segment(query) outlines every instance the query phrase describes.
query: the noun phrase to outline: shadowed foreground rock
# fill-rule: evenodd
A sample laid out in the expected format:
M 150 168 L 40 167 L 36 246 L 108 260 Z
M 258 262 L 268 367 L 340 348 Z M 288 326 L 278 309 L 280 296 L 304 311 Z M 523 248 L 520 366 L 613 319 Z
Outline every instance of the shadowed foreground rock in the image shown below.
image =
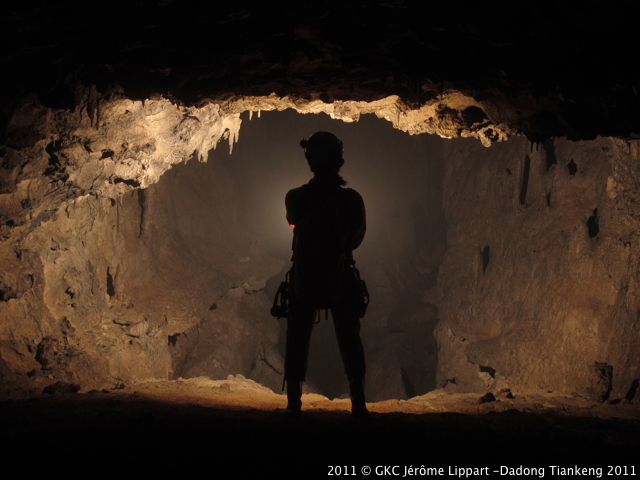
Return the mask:
M 446 470 L 461 467 L 499 469 L 503 467 L 543 468 L 550 477 L 550 466 L 602 468 L 605 473 L 608 465 L 636 467 L 640 416 L 636 404 L 598 405 L 578 398 L 551 394 L 509 397 L 500 394 L 494 402 L 479 404 L 479 395 L 449 395 L 439 391 L 407 402 L 393 401 L 369 404 L 373 417 L 367 421 L 352 420 L 348 401 L 329 401 L 320 396 L 304 395 L 305 410 L 300 421 L 281 420 L 273 409 L 285 407 L 285 398 L 249 380 L 231 377 L 224 381 L 197 380 L 143 383 L 117 390 L 84 394 L 50 396 L 0 403 L 0 420 L 3 425 L 0 441 L 5 455 L 30 455 L 29 472 L 100 470 L 123 476 L 162 473 L 182 476 L 197 475 L 242 479 L 250 475 L 282 475 L 286 477 L 327 478 L 330 466 L 354 468 L 359 479 L 363 467 L 399 466 L 403 476 L 405 467 L 442 467 Z M 27 467 L 9 461 L 2 470 L 7 474 L 19 473 Z M 500 478 L 491 472 L 490 478 Z

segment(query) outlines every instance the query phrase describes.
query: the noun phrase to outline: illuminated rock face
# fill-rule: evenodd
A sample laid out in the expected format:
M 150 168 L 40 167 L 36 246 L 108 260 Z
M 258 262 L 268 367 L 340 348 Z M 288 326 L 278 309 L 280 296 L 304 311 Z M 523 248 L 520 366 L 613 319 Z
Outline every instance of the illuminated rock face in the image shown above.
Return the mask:
M 435 330 L 439 345 L 438 384 L 458 392 L 482 392 L 507 387 L 520 390 L 537 388 L 586 395 L 596 400 L 625 397 L 639 377 L 640 356 L 634 345 L 639 341 L 638 305 L 638 191 L 636 179 L 639 163 L 637 143 L 601 138 L 591 142 L 572 142 L 556 139 L 536 146 L 519 138 L 487 149 L 479 149 L 467 142 L 452 142 L 446 154 L 448 168 L 444 184 L 448 250 L 438 279 L 441 296 L 440 322 Z
M 234 213 L 234 184 L 219 162 L 172 167 L 193 153 L 202 155 L 219 140 L 238 136 L 239 111 L 286 107 L 290 101 L 273 98 L 228 103 L 226 110 L 213 105 L 201 109 L 177 107 L 165 100 L 142 102 L 115 100 L 94 111 L 54 112 L 27 103 L 10 125 L 13 143 L 7 147 L 2 196 L 2 344 L 0 369 L 6 390 L 18 388 L 38 389 L 54 380 L 73 381 L 87 388 L 143 378 L 220 377 L 237 372 L 277 389 L 282 374 L 282 359 L 277 352 L 278 324 L 267 315 L 269 300 L 261 289 L 284 266 L 244 232 Z M 442 254 L 416 242 L 416 231 L 397 232 L 400 250 L 408 249 L 438 274 L 438 289 L 428 288 L 422 298 L 408 303 L 400 279 L 372 263 L 362 270 L 373 289 L 398 296 L 381 301 L 371 312 L 369 339 L 376 346 L 368 367 L 373 400 L 410 394 L 407 379 L 419 379 L 421 389 L 432 382 L 432 357 L 438 348 L 437 385 L 460 392 L 494 390 L 504 387 L 524 390 L 541 388 L 586 395 L 596 399 L 625 397 L 638 377 L 638 359 L 631 347 L 637 340 L 635 215 L 637 144 L 607 139 L 573 143 L 561 139 L 533 146 L 520 137 L 485 149 L 475 138 L 447 143 L 442 158 L 446 169 L 442 199 L 447 225 L 447 248 L 441 268 Z M 362 110 L 385 112 L 396 104 L 392 100 L 378 105 L 353 104 Z M 397 338 L 374 330 L 378 323 L 403 334 Z M 196 220 L 214 213 L 220 221 L 205 225 Z M 306 104 L 306 108 L 330 110 L 336 107 Z M 438 345 L 430 344 L 434 326 Z
M 18 240 L 20 259 L 14 258 L 10 277 L 29 279 L 24 292 L 8 290 L 16 296 L 1 303 L 5 343 L 2 354 L 7 375 L 21 386 L 28 377 L 31 388 L 52 382 L 48 376 L 93 388 L 135 379 L 206 375 L 217 378 L 235 371 L 273 388 L 278 385 L 273 368 L 281 370 L 281 360 L 275 349 L 279 326 L 268 314 L 269 301 L 261 290 L 269 277 L 281 269 L 282 264 L 262 251 L 262 246 L 247 236 L 238 224 L 233 207 L 238 195 L 221 165 L 214 162 L 175 167 L 157 184 L 112 198 L 87 195 L 66 203 L 47 220 Z M 201 333 L 212 330 L 204 353 L 200 353 Z
M 221 118 L 215 106 L 199 110 L 199 119 L 165 101 L 132 102 L 124 99 L 103 103 L 91 88 L 83 93 L 84 107 L 73 111 L 50 112 L 27 99 L 9 124 L 4 166 L 2 182 L 2 255 L 3 268 L 1 313 L 6 348 L 2 352 L 2 369 L 6 379 L 22 386 L 26 378 L 36 388 L 51 377 L 74 381 L 88 387 L 135 378 L 167 378 L 174 371 L 167 337 L 201 321 L 206 308 L 197 301 L 212 304 L 232 287 L 251 280 L 251 275 L 245 275 L 250 241 L 243 242 L 229 209 L 220 214 L 220 223 L 226 227 L 224 236 L 189 223 L 176 206 L 182 192 L 193 190 L 202 178 L 193 179 L 192 185 L 169 189 L 171 198 L 163 202 L 162 187 L 134 190 L 154 184 L 171 165 L 191 157 L 206 155 L 221 137 L 237 135 L 239 124 L 237 114 Z M 213 175 L 221 184 L 202 187 L 204 194 L 192 209 L 234 202 L 222 175 Z M 167 243 L 185 239 L 181 256 L 173 257 Z M 192 258 L 203 249 L 209 249 L 204 261 Z M 271 276 L 268 272 L 252 271 L 253 276 Z
M 191 24 L 194 13 L 188 1 L 131 4 L 131 29 L 117 37 L 94 34 L 122 21 L 114 9 L 97 18 L 90 10 L 18 8 L 5 27 L 12 42 L 3 42 L 7 88 L 0 91 L 2 136 L 0 182 L 0 373 L 4 390 L 41 387 L 56 380 L 80 382 L 84 388 L 134 379 L 241 373 L 273 386 L 282 364 L 274 349 L 277 325 L 263 314 L 268 302 L 259 289 L 280 267 L 234 221 L 232 184 L 218 164 L 207 165 L 211 172 L 190 176 L 175 165 L 194 157 L 202 160 L 221 139 L 233 143 L 240 129 L 239 112 L 293 108 L 304 113 L 325 113 L 345 121 L 357 121 L 361 113 L 375 113 L 407 133 L 473 138 L 447 147 L 443 202 L 447 224 L 447 250 L 440 268 L 441 254 L 417 245 L 412 255 L 430 260 L 429 267 L 440 271 L 437 286 L 404 311 L 385 298 L 376 317 L 398 325 L 407 338 L 370 361 L 370 373 L 380 388 L 395 396 L 404 382 L 402 362 L 387 353 L 395 348 L 435 355 L 429 340 L 435 318 L 439 353 L 437 384 L 456 391 L 485 391 L 507 386 L 524 390 L 540 388 L 579 393 L 597 399 L 626 396 L 640 376 L 638 356 L 630 347 L 640 341 L 637 314 L 637 143 L 595 138 L 599 134 L 632 138 L 638 127 L 637 70 L 632 62 L 617 64 L 615 70 L 603 69 L 613 49 L 632 58 L 634 43 L 619 25 L 638 16 L 612 9 L 598 13 L 598 30 L 585 33 L 586 22 L 567 22 L 575 13 L 547 17 L 523 4 L 505 12 L 426 3 L 416 12 L 395 1 L 329 11 L 324 3 L 283 14 L 266 6 L 257 11 L 236 2 L 215 15 L 199 15 L 199 26 L 186 35 L 175 23 Z M 365 276 L 379 291 L 403 292 L 391 275 L 374 265 Z M 221 228 L 209 230 L 180 209 L 219 211 Z M 562 135 L 581 142 L 557 141 L 530 148 L 520 135 L 539 140 Z M 203 194 L 178 206 L 177 198 L 197 184 Z M 428 361 L 418 356 L 403 363 L 417 370 Z M 59 34 L 55 43 L 34 33 L 54 30 Z M 33 65 L 42 65 L 40 76 L 31 75 Z M 545 51 L 544 65 L 531 65 Z M 577 52 L 575 37 L 588 46 Z
M 272 258 L 240 228 L 235 213 L 237 198 L 233 182 L 217 162 L 172 166 L 193 154 L 198 158 L 225 136 L 232 143 L 240 127 L 239 113 L 242 109 L 263 110 L 291 107 L 290 99 L 243 99 L 222 109 L 214 105 L 199 109 L 178 107 L 163 99 L 136 103 L 125 99 L 106 101 L 89 88 L 82 99 L 94 107 L 54 113 L 28 101 L 10 123 L 9 163 L 16 166 L 3 177 L 4 264 L 2 312 L 8 348 L 3 353 L 6 376 L 17 384 L 38 388 L 54 379 L 79 383 L 85 388 L 138 379 L 205 375 L 217 378 L 238 372 L 276 389 L 281 384 L 282 360 L 274 348 L 278 337 L 276 321 L 267 316 L 269 301 L 262 290 L 268 278 L 281 271 L 283 262 Z M 393 268 L 408 272 L 416 267 L 405 260 L 394 268 L 377 263 L 363 269 L 375 294 L 370 323 L 375 354 L 371 358 L 369 382 L 372 399 L 407 396 L 409 382 L 422 393 L 433 387 L 435 345 L 421 353 L 418 338 L 431 339 L 435 309 L 421 304 L 419 282 L 413 286 L 412 301 L 407 303 L 407 289 Z M 443 249 L 441 245 L 435 253 L 415 244 L 415 218 L 408 199 L 399 209 L 406 214 L 394 219 L 395 232 L 384 252 L 408 251 L 434 275 Z M 396 98 L 374 104 L 354 103 L 346 120 L 357 119 L 361 112 L 377 112 L 381 116 L 400 117 Z M 337 106 L 314 102 L 296 105 L 299 111 L 335 113 Z M 391 343 L 385 338 L 388 327 L 397 332 Z M 219 221 L 204 223 L 200 220 L 214 215 Z M 415 164 L 414 170 L 428 176 L 428 171 Z M 430 327 L 420 323 L 428 316 Z M 395 359 L 397 351 L 407 358 Z

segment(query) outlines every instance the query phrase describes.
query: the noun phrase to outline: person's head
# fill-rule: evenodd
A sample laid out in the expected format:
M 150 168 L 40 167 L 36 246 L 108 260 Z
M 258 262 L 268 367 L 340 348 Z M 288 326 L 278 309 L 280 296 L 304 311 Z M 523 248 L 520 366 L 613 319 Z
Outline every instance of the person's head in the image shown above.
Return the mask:
M 311 169 L 314 174 L 332 173 L 337 173 L 344 164 L 342 156 L 343 152 L 343 144 L 335 135 L 329 132 L 317 132 L 311 136 L 308 140 L 303 139 L 300 143 L 305 152 L 305 156 Z

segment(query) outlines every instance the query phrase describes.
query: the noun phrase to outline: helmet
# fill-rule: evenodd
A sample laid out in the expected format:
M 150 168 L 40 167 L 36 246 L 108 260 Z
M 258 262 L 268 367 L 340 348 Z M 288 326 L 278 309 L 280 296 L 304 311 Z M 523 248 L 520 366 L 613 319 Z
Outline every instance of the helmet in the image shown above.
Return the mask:
M 303 139 L 300 143 L 301 147 L 305 149 L 305 156 L 313 172 L 316 173 L 323 171 L 331 171 L 336 172 L 341 168 L 344 163 L 342 156 L 343 152 L 343 142 L 330 132 L 317 132 L 311 136 L 308 140 Z

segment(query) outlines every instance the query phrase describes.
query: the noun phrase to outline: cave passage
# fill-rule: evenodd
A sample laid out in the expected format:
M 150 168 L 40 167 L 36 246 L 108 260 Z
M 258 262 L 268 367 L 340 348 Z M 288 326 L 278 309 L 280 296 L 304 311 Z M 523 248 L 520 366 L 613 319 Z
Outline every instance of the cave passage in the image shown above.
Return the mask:
M 321 130 L 334 132 L 345 143 L 343 178 L 364 197 L 368 221 L 367 235 L 354 257 L 373 299 L 361 327 L 367 362 L 367 397 L 371 402 L 420 396 L 439 387 L 448 393 L 472 393 L 531 387 L 525 373 L 547 341 L 556 347 L 542 349 L 546 375 L 538 380 L 551 390 L 575 392 L 597 400 L 606 393 L 590 366 L 600 362 L 614 367 L 609 398 L 620 399 L 628 393 L 638 373 L 620 366 L 625 350 L 631 353 L 635 308 L 624 306 L 624 315 L 612 313 L 620 292 L 626 287 L 633 223 L 625 220 L 638 202 L 628 196 L 627 179 L 617 172 L 636 171 L 632 148 L 612 138 L 583 143 L 557 139 L 534 151 L 523 136 L 485 148 L 476 138 L 446 139 L 425 134 L 412 136 L 392 128 L 392 123 L 361 112 L 355 124 L 331 119 L 328 115 L 300 115 L 292 110 L 249 112 L 220 117 L 214 105 L 195 111 L 201 120 L 158 100 L 139 105 L 131 101 L 117 104 L 144 135 L 133 138 L 120 110 L 113 111 L 106 129 L 128 144 L 120 150 L 97 134 L 89 139 L 91 161 L 76 172 L 69 167 L 77 152 L 70 142 L 42 147 L 42 172 L 60 162 L 79 185 L 97 185 L 98 195 L 84 195 L 57 207 L 41 205 L 19 252 L 6 243 L 4 262 L 17 267 L 0 284 L 2 305 L 13 329 L 26 340 L 16 344 L 21 354 L 5 359 L 16 372 L 22 372 L 39 391 L 58 380 L 96 389 L 142 379 L 223 378 L 238 374 L 276 391 L 282 391 L 284 323 L 269 316 L 273 296 L 290 265 L 292 232 L 285 219 L 284 197 L 288 191 L 311 179 L 299 141 Z M 336 399 L 348 393 L 331 321 L 319 323 L 313 336 L 307 389 Z M 10 197 L 16 210 L 32 200 L 18 189 Z M 579 353 L 574 375 L 566 375 L 560 366 Z M 40 296 L 38 308 L 29 311 L 28 290 Z M 224 145 L 211 149 L 220 139 L 236 144 L 232 155 Z M 102 160 L 104 150 L 113 150 L 115 160 Z M 178 150 L 172 141 L 192 135 Z M 573 265 L 592 265 L 575 276 Z M 18 321 L 26 310 L 34 322 Z M 97 181 L 105 165 L 113 171 Z
M 174 165 L 174 171 L 198 168 L 200 176 L 216 174 L 218 166 L 228 172 L 228 187 L 236 192 L 237 204 L 221 207 L 231 209 L 251 242 L 257 242 L 283 265 L 282 270 L 268 279 L 263 290 L 270 302 L 291 263 L 291 230 L 285 219 L 284 197 L 287 191 L 308 182 L 312 176 L 298 142 L 318 131 L 331 131 L 343 141 L 345 165 L 340 172 L 349 185 L 363 195 L 367 212 L 367 233 L 361 247 L 353 254 L 372 295 L 372 302 L 361 326 L 369 372 L 367 379 L 368 397 L 371 401 L 420 395 L 434 389 L 437 351 L 433 337 L 438 308 L 422 301 L 425 291 L 435 287 L 438 269 L 445 247 L 445 230 L 442 207 L 442 175 L 441 152 L 443 139 L 429 135 L 411 136 L 392 128 L 390 123 L 368 114 L 355 124 L 334 120 L 325 115 L 301 115 L 289 110 L 282 112 L 262 112 L 261 116 L 244 114 L 240 137 L 231 154 L 223 147 L 210 152 L 209 166 L 190 160 L 187 165 Z M 311 389 L 331 398 L 347 395 L 348 389 L 331 319 L 314 326 L 307 379 Z M 206 373 L 206 368 L 195 367 L 178 367 L 173 375 L 187 377 Z M 284 356 L 285 319 L 281 319 L 277 345 L 280 355 Z M 171 172 L 159 181 L 173 183 L 170 190 L 180 188 L 199 189 L 174 180 Z M 138 195 L 142 216 L 154 207 L 142 208 L 144 202 L 152 202 L 153 195 Z M 179 364 L 194 352 L 185 347 L 173 362 Z M 199 211 L 206 215 L 197 221 L 216 223 L 216 213 Z M 280 374 L 281 370 L 263 354 L 261 362 Z M 173 345 L 188 341 L 173 334 L 168 341 Z
M 551 9 L 521 1 L 503 9 L 483 4 L 461 9 L 452 2 L 306 2 L 284 11 L 276 5 L 210 2 L 210 12 L 189 2 L 165 1 L 128 3 L 126 29 L 119 35 L 95 35 L 121 23 L 122 9 L 103 8 L 100 15 L 64 2 L 18 2 L 5 9 L 0 158 L 0 400 L 0 450 L 10 459 L 29 456 L 28 470 L 75 469 L 87 460 L 126 472 L 176 469 L 182 478 L 192 466 L 248 479 L 251 472 L 327 477 L 329 465 L 383 465 L 463 467 L 515 467 L 594 466 L 626 473 L 638 451 L 640 355 L 640 249 L 640 163 L 638 71 L 633 62 L 611 62 L 611 51 L 632 59 L 639 2 L 611 2 L 596 10 L 555 3 Z M 367 424 L 348 423 L 347 386 L 331 322 L 316 324 L 309 361 L 307 417 L 295 426 L 275 422 L 274 410 L 285 405 L 282 388 L 284 323 L 269 316 L 271 300 L 290 263 L 291 230 L 284 219 L 284 195 L 311 178 L 298 142 L 319 130 L 331 131 L 344 141 L 346 164 L 341 175 L 365 198 L 369 231 L 355 256 L 372 298 L 361 332 L 367 359 L 367 398 L 374 416 Z M 6 461 L 2 471 L 24 475 L 25 463 Z M 346 123 L 322 115 L 301 115 L 285 108 L 360 122 Z

